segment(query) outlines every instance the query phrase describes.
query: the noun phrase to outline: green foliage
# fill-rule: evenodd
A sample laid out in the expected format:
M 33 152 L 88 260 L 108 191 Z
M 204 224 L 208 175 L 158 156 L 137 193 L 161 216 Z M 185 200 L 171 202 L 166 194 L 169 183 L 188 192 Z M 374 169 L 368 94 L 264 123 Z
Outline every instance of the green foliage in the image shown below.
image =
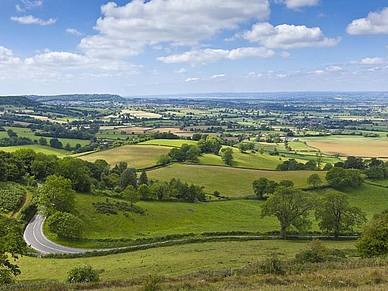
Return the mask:
M 170 155 L 166 154 L 164 154 L 160 156 L 157 162 L 158 165 L 166 165 L 171 162 L 172 159 L 171 159 Z
M 328 261 L 337 261 L 345 259 L 346 257 L 343 251 L 339 250 L 331 249 L 327 248 L 321 241 L 317 240 L 313 240 L 307 244 L 301 252 L 297 253 L 295 257 L 295 261 L 302 264 L 307 263 L 320 263 Z
M 292 187 L 279 186 L 276 190 L 266 201 L 262 206 L 261 217 L 270 216 L 276 216 L 280 223 L 280 235 L 285 237 L 288 229 L 292 226 L 301 231 L 309 229 L 311 226 L 311 222 L 308 218 L 309 211 L 313 209 L 315 205 L 315 198 L 310 194 L 294 188 Z
M 99 282 L 99 273 L 90 266 L 78 266 L 68 271 L 67 282 L 70 283 L 78 283 L 95 282 Z
M 388 213 L 384 212 L 383 214 L 377 216 L 372 220 L 369 223 L 364 229 L 360 237 L 356 243 L 357 250 L 361 255 L 365 257 L 369 257 L 380 256 L 388 254 Z
M 315 188 L 321 185 L 322 183 L 322 181 L 319 175 L 317 174 L 313 174 L 309 176 L 307 180 L 307 183 L 313 187 L 314 188 Z
M 202 136 L 202 137 L 198 142 L 198 146 L 200 149 L 202 153 L 212 153 L 217 155 L 222 146 L 222 141 L 219 137 L 213 136 Z
M 62 212 L 73 212 L 75 207 L 75 202 L 76 192 L 72 188 L 71 181 L 61 176 L 53 175 L 47 177 L 46 181 L 41 187 L 37 189 L 38 197 L 38 204 L 39 208 L 44 214 L 49 215 L 57 211 Z
M 132 186 L 134 188 L 138 187 L 137 186 L 137 180 L 136 173 L 136 169 L 132 168 L 127 168 L 121 173 L 118 183 L 119 181 L 119 186 L 123 189 L 124 189 L 128 186 Z
M 353 226 L 359 226 L 366 222 L 366 214 L 357 207 L 350 207 L 347 195 L 340 193 L 326 193 L 323 198 L 317 205 L 316 211 L 315 213 L 316 217 L 320 222 L 318 224 L 321 230 L 332 233 L 336 237 L 347 232 L 353 232 Z
M 131 212 L 139 214 L 144 214 L 145 212 L 141 208 L 134 205 L 129 205 L 128 203 L 124 202 L 118 202 L 118 201 L 114 203 L 109 202 L 109 199 L 107 199 L 106 202 L 93 202 L 92 204 L 95 208 L 98 213 L 103 214 L 111 214 L 115 215 L 118 214 L 118 211 L 124 211 Z
M 252 184 L 254 192 L 258 199 L 262 200 L 266 199 L 269 195 L 274 193 L 279 184 L 277 182 L 267 179 L 269 178 L 263 177 L 258 178 L 260 179 L 255 180 Z
M 55 212 L 55 213 L 47 218 L 46 222 L 50 231 L 54 233 L 61 238 L 79 238 L 82 236 L 82 232 L 84 228 L 84 224 L 82 220 L 70 213 L 59 212 Z
M 123 190 L 122 195 L 123 199 L 124 199 L 130 202 L 131 206 L 140 200 L 140 195 L 139 193 L 133 185 L 129 185 Z
M 17 257 L 17 254 L 24 254 L 26 250 L 26 245 L 23 238 L 23 226 L 20 222 L 13 218 L 3 217 L 5 216 L 0 215 L 0 285 L 4 284 L 8 284 L 13 282 L 13 277 L 19 275 L 21 272 L 18 266 L 13 264 L 10 262 L 8 254 L 12 254 L 12 257 Z
M 355 169 L 345 169 L 338 167 L 333 167 L 332 169 L 328 171 L 325 178 L 327 182 L 331 185 L 331 187 L 338 189 L 346 187 L 358 187 L 362 185 L 363 181 L 363 180 L 359 171 Z
M 233 152 L 232 148 L 228 147 L 225 147 L 220 150 L 221 159 L 223 160 L 226 165 L 232 166 L 233 162 Z
M 58 167 L 56 171 L 56 174 L 60 175 L 70 180 L 74 190 L 82 192 L 86 192 L 90 191 L 91 182 L 90 180 L 90 176 L 87 170 L 86 164 L 83 160 L 76 158 L 69 157 L 65 157 L 59 161 Z
M 25 195 L 26 194 L 24 188 L 22 187 L 18 184 L 10 182 L 6 183 L 4 182 L 0 182 L 0 213 L 7 213 L 9 212 L 18 210 L 22 203 Z
M 198 163 L 198 158 L 201 153 L 201 152 L 200 148 L 196 145 L 182 144 L 183 145 L 179 148 L 172 148 L 169 154 L 171 160 L 179 162 L 189 161 L 194 163 Z
M 285 275 L 285 273 L 284 262 L 278 258 L 278 256 L 274 254 L 270 256 L 261 262 L 260 262 L 258 266 L 261 273 L 264 274 L 268 274 Z

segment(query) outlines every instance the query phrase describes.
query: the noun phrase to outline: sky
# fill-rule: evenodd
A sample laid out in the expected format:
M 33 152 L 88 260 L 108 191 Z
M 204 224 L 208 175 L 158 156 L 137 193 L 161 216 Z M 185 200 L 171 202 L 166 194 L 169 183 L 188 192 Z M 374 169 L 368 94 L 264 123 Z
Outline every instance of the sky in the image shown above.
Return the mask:
M 388 0 L 131 0 L 110 2 L 99 0 L 0 0 L 0 95 L 47 95 L 85 93 L 108 93 L 126 96 L 161 95 L 191 93 L 224 92 L 338 91 L 388 91 Z

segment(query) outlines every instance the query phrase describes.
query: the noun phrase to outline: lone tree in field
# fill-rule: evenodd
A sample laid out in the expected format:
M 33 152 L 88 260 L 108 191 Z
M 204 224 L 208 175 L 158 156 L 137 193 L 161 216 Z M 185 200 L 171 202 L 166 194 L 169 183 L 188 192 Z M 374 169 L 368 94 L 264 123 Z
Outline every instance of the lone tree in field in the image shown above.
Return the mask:
M 311 222 L 308 218 L 308 212 L 314 208 L 315 204 L 315 198 L 310 194 L 301 190 L 291 187 L 279 186 L 272 196 L 271 194 L 262 207 L 261 213 L 261 217 L 270 216 L 276 216 L 280 223 L 280 234 L 282 237 L 286 237 L 287 232 L 292 225 L 298 230 L 301 231 L 309 229 L 311 226 Z
M 331 233 L 337 238 L 342 234 L 346 232 L 353 232 L 353 226 L 359 226 L 366 222 L 366 214 L 357 207 L 353 207 L 349 205 L 348 197 L 344 194 L 340 193 L 327 193 L 323 198 L 317 205 L 315 214 L 318 221 L 319 219 L 319 226 L 321 230 Z
M 315 188 L 321 185 L 322 183 L 322 181 L 319 175 L 317 174 L 313 174 L 309 176 L 307 182 L 310 185 L 314 188 Z
M 267 179 L 269 178 L 264 177 L 260 177 L 260 178 L 254 181 L 253 180 L 252 186 L 255 194 L 260 200 L 264 200 L 266 199 L 266 195 L 273 194 L 276 189 L 279 185 L 277 182 Z M 285 186 L 287 185 L 283 185 L 281 186 Z

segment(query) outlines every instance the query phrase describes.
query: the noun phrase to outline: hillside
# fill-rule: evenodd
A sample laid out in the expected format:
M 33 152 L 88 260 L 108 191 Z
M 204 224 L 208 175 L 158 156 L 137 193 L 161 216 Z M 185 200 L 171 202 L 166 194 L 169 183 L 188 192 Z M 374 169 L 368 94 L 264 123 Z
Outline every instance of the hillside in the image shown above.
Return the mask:
M 40 105 L 40 103 L 38 101 L 34 100 L 32 100 L 24 96 L 1 96 L 0 99 L 0 106 L 8 105 L 17 106 L 17 107 L 22 106 L 35 107 Z
M 127 100 L 119 95 L 105 94 L 70 94 L 68 95 L 42 96 L 27 96 L 29 99 L 40 102 L 48 104 L 80 104 L 85 103 L 83 104 L 104 103 L 123 103 Z

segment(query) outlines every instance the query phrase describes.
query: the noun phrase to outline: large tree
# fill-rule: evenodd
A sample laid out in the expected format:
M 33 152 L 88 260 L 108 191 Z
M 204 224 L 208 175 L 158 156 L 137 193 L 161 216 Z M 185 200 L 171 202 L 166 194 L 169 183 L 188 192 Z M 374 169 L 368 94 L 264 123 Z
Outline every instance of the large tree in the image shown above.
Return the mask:
M 233 152 L 232 148 L 228 147 L 225 147 L 220 150 L 221 159 L 223 160 L 225 164 L 231 166 L 233 162 Z
M 276 216 L 280 223 L 280 235 L 285 238 L 288 230 L 293 226 L 300 231 L 309 229 L 311 226 L 311 222 L 308 218 L 309 211 L 313 209 L 315 205 L 315 199 L 311 194 L 295 188 L 293 187 L 289 187 L 279 186 L 276 190 L 266 201 L 262 206 L 261 215 L 262 217 L 269 216 Z
M 76 192 L 72 189 L 72 185 L 70 180 L 63 177 L 55 175 L 47 176 L 46 182 L 41 187 L 37 189 L 38 197 L 38 205 L 42 213 L 49 216 L 49 215 L 57 211 L 62 212 L 73 212 L 75 207 L 75 200 Z
M 379 256 L 388 254 L 388 213 L 386 210 L 384 213 L 373 218 L 369 223 L 364 229 L 359 239 L 356 243 L 357 250 L 362 256 L 367 257 Z
M 316 213 L 315 211 L 316 218 L 320 221 L 319 226 L 321 230 L 331 233 L 337 238 L 341 234 L 348 232 L 352 232 L 354 226 L 359 226 L 366 222 L 366 214 L 361 211 L 358 207 L 352 207 L 349 203 L 348 198 L 345 194 L 332 192 L 324 195 L 323 199 L 317 204 Z
M 21 272 L 18 266 L 14 264 L 12 264 L 9 258 L 9 253 L 16 259 L 18 254 L 24 254 L 26 250 L 26 245 L 23 238 L 23 225 L 13 218 L 10 218 L 0 215 L 0 285 L 5 284 L 12 283 L 14 278 L 12 277 L 19 275 Z
M 64 238 L 80 238 L 82 234 L 84 228 L 84 224 L 82 220 L 74 215 L 70 213 L 59 212 L 55 212 L 54 214 L 49 217 L 46 221 L 50 231 L 54 233 L 59 237 Z

